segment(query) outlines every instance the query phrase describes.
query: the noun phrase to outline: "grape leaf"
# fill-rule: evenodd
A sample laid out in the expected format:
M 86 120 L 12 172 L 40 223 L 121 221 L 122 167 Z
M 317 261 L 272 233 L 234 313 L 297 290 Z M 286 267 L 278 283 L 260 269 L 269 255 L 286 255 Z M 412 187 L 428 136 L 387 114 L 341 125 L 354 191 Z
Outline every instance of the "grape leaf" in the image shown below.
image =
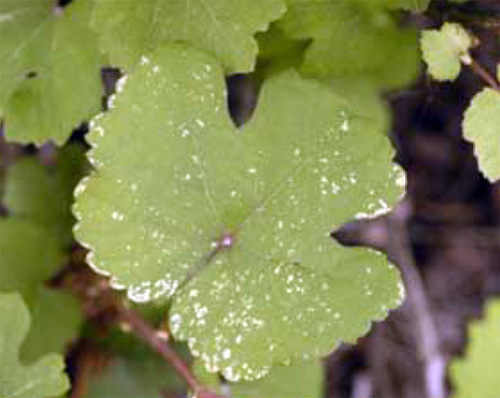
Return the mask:
M 451 370 L 452 379 L 455 381 L 456 393 L 455 397 L 460 398 L 495 398 L 500 396 L 500 381 L 498 377 L 498 370 L 500 354 L 500 300 L 495 300 L 490 302 L 484 321 L 473 324 L 470 330 L 469 344 L 467 350 L 465 358 L 459 361 L 452 363 Z
M 2 18 L 0 22 L 0 57 L 3 61 L 0 65 L 0 116 L 5 117 L 6 133 L 8 138 L 23 141 L 32 141 L 39 143 L 52 139 L 60 143 L 66 140 L 72 129 L 99 109 L 101 101 L 100 70 L 100 57 L 97 46 L 97 41 L 92 31 L 88 28 L 91 6 L 89 0 L 81 0 L 74 2 L 65 8 L 61 16 L 56 15 L 53 0 L 26 1 L 8 0 L 0 0 L 0 14 Z
M 71 206 L 73 199 L 73 191 L 78 181 L 83 175 L 88 167 L 83 149 L 80 145 L 73 144 L 65 146 L 58 151 L 58 161 L 50 167 L 43 167 L 34 157 L 27 157 L 19 159 L 8 168 L 5 185 L 4 203 L 12 217 L 28 220 L 44 226 L 53 231 L 54 235 L 57 236 L 63 246 L 69 246 L 72 241 L 72 227 L 74 223 L 74 217 L 71 211 Z
M 111 112 L 94 120 L 89 139 L 93 147 L 88 156 L 97 170 L 77 187 L 74 210 L 77 217 L 76 237 L 91 250 L 88 261 L 97 271 L 113 275 L 112 285 L 127 288 L 129 297 L 136 302 L 172 296 L 177 290 L 170 318 L 172 330 L 179 340 L 188 340 L 191 349 L 213 371 L 220 369 L 229 380 L 262 377 L 273 364 L 328 353 L 341 340 L 352 340 L 366 332 L 371 319 L 385 317 L 388 308 L 398 305 L 402 297 L 398 274 L 383 257 L 367 250 L 343 248 L 329 237 L 330 230 L 353 217 L 386 211 L 402 190 L 395 182 L 402 174 L 390 161 L 393 152 L 387 139 L 367 115 L 358 115 L 356 107 L 318 82 L 303 80 L 294 72 L 283 73 L 265 82 L 254 117 L 240 129 L 235 128 L 227 112 L 223 72 L 210 55 L 180 46 L 165 47 L 143 62 L 131 75 L 120 82 Z
M 407 84 L 416 78 L 418 71 L 418 49 L 416 32 L 408 29 L 400 29 L 385 8 L 376 6 L 370 1 L 330 0 L 287 0 L 288 11 L 278 25 L 293 39 L 313 39 L 306 52 L 301 71 L 307 76 L 324 79 L 355 79 L 359 77 L 371 79 L 383 88 L 392 88 Z
M 111 63 L 116 66 L 131 68 L 144 53 L 154 49 L 163 42 L 185 41 L 203 50 L 212 51 L 222 63 L 228 73 L 248 72 L 253 69 L 258 47 L 252 36 L 257 32 L 265 30 L 270 22 L 280 17 L 286 11 L 282 0 L 160 0 L 144 2 L 133 0 L 96 0 L 96 6 L 92 23 L 100 33 L 101 47 L 109 53 Z
M 474 97 L 471 104 L 465 113 L 463 123 L 463 130 L 465 138 L 474 143 L 474 150 L 481 170 L 488 179 L 492 181 L 496 180 L 500 178 L 500 93 L 490 88 L 486 88 Z
M 33 398 L 52 397 L 65 392 L 69 386 L 69 382 L 63 372 L 64 368 L 63 358 L 57 354 L 48 354 L 33 364 L 26 366 L 19 362 L 18 353 L 19 347 L 27 333 L 30 323 L 30 317 L 28 309 L 23 302 L 20 296 L 16 294 L 0 294 L 0 338 L 0 398 Z
M 472 39 L 465 29 L 460 24 L 454 23 L 445 23 L 440 30 L 429 30 L 423 31 L 421 38 L 421 48 L 424 60 L 427 63 L 429 72 L 434 79 L 442 81 L 456 79 L 460 72 L 462 60 L 468 62 L 469 57 L 468 52 L 472 45 Z
M 53 275 L 62 264 L 64 258 L 60 248 L 60 241 L 45 228 L 23 220 L 8 219 L 0 221 L 0 292 L 19 292 L 32 313 L 32 326 L 29 331 L 26 341 L 22 348 L 21 354 L 23 360 L 31 361 L 48 352 L 63 352 L 68 341 L 75 336 L 81 323 L 81 314 L 75 299 L 67 294 L 60 292 L 53 291 L 43 286 L 43 282 Z
M 222 384 L 218 375 L 207 373 L 202 367 L 195 363 L 195 369 L 198 377 L 204 384 L 211 387 L 221 394 L 225 392 L 231 392 L 227 396 L 235 398 L 260 398 L 264 397 L 281 398 L 319 398 L 323 397 L 323 376 L 324 370 L 319 360 L 301 363 L 293 366 L 279 366 L 273 367 L 269 375 L 260 380 L 254 381 L 243 381 L 235 383 Z

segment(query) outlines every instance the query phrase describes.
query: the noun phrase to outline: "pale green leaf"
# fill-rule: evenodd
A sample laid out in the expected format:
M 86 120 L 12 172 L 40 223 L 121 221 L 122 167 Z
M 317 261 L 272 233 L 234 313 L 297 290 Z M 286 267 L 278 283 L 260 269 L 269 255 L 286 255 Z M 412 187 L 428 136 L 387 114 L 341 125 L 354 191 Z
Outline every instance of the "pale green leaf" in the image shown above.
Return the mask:
M 278 25 L 293 39 L 311 39 L 312 41 L 306 52 L 301 71 L 308 76 L 324 79 L 343 79 L 370 78 L 382 88 L 392 88 L 407 84 L 416 78 L 418 71 L 418 45 L 416 32 L 408 29 L 401 29 L 396 22 L 384 8 L 375 6 L 371 1 L 333 0 L 287 0 L 288 11 Z
M 217 374 L 212 374 L 208 373 L 200 366 L 194 366 L 198 377 L 205 385 L 209 385 L 219 393 L 235 398 L 322 398 L 324 385 L 324 369 L 319 360 L 305 362 L 291 366 L 279 366 L 273 367 L 269 375 L 260 380 L 254 381 L 243 381 L 235 383 L 221 383 Z
M 141 55 L 155 49 L 163 42 L 184 41 L 200 49 L 213 52 L 224 66 L 227 73 L 246 72 L 253 70 L 257 52 L 257 45 L 253 37 L 255 33 L 266 30 L 269 23 L 284 14 L 285 8 L 282 0 L 155 0 L 143 2 L 134 0 L 96 0 L 93 25 L 100 34 L 101 47 L 109 53 L 111 64 L 129 69 L 138 62 Z
M 63 358 L 57 354 L 48 354 L 32 364 L 26 366 L 20 362 L 18 352 L 21 344 L 26 335 L 30 325 L 30 315 L 28 310 L 20 296 L 16 294 L 0 294 L 0 398 L 33 398 L 52 397 L 65 392 L 69 386 L 68 380 L 64 373 L 64 365 Z
M 500 364 L 500 300 L 494 300 L 489 305 L 483 321 L 474 323 L 469 331 L 469 343 L 464 359 L 453 363 L 451 367 L 451 372 L 452 378 L 455 384 L 455 398 L 498 398 L 500 395 L 500 380 L 498 376 L 498 371 Z
M 72 241 L 72 227 L 74 223 L 74 218 L 71 211 L 71 206 L 73 199 L 73 189 L 86 170 L 87 166 L 83 148 L 75 143 L 61 148 L 58 152 L 58 159 L 54 165 L 47 167 L 42 166 L 34 157 L 25 157 L 14 162 L 7 170 L 5 185 L 4 203 L 7 208 L 9 215 L 18 219 L 28 220 L 44 226 L 51 230 L 53 234 L 59 238 L 62 245 L 69 246 Z
M 51 139 L 59 143 L 64 142 L 74 128 L 100 108 L 101 99 L 100 72 L 100 58 L 94 33 L 88 28 L 91 8 L 89 0 L 79 0 L 65 8 L 62 15 L 58 16 L 54 9 L 54 0 L 0 0 L 0 57 L 3 61 L 0 65 L 0 114 L 5 120 L 5 130 L 7 138 L 19 141 L 32 141 L 39 143 Z
M 147 301 L 176 294 L 170 318 L 175 337 L 188 341 L 193 354 L 200 355 L 211 371 L 220 369 L 228 379 L 262 377 L 273 364 L 325 354 L 343 340 L 351 341 L 367 331 L 371 319 L 380 319 L 402 299 L 398 274 L 383 257 L 367 250 L 343 248 L 329 237 L 330 230 L 350 219 L 385 212 L 402 191 L 396 183 L 402 173 L 390 160 L 394 151 L 376 119 L 358 112 L 355 106 L 320 83 L 301 79 L 295 72 L 288 72 L 265 81 L 254 117 L 239 130 L 234 127 L 227 111 L 223 71 L 208 54 L 176 46 L 160 50 L 120 83 L 112 111 L 94 120 L 89 139 L 94 148 L 88 154 L 97 171 L 78 186 L 75 213 L 79 221 L 76 231 L 78 239 L 92 250 L 88 260 L 96 270 L 113 275 L 112 285 L 127 288 L 131 300 Z M 214 246 L 231 245 L 213 256 Z
M 500 93 L 490 88 L 486 88 L 474 97 L 470 106 L 465 112 L 463 124 L 463 131 L 465 138 L 474 143 L 474 151 L 477 158 L 480 169 L 487 178 L 492 181 L 496 180 L 500 178 Z
M 440 81 L 449 80 L 453 80 L 459 75 L 461 67 L 461 62 L 468 60 L 468 52 L 472 44 L 472 39 L 465 29 L 459 23 L 445 23 L 440 30 L 429 30 L 423 31 L 421 38 L 421 48 L 424 60 L 427 64 L 430 75 L 435 79 Z

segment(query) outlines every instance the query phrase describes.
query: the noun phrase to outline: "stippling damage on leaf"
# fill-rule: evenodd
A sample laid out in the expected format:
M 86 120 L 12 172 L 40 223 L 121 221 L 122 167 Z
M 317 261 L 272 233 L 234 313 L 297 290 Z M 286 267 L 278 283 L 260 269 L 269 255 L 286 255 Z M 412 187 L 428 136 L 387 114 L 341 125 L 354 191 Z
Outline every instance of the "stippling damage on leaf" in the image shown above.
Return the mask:
M 174 296 L 170 319 L 175 337 L 188 341 L 193 354 L 200 356 L 210 371 L 220 370 L 230 380 L 264 377 L 272 365 L 326 354 L 341 341 L 352 341 L 367 330 L 371 319 L 379 319 L 400 302 L 402 295 L 398 274 L 383 257 L 367 250 L 342 248 L 328 237 L 331 229 L 352 218 L 384 212 L 401 193 L 401 171 L 390 162 L 392 149 L 375 118 L 358 114 L 355 105 L 316 82 L 304 80 L 291 71 L 265 82 L 254 117 L 239 130 L 234 127 L 227 110 L 223 71 L 210 55 L 180 46 L 164 47 L 150 57 L 143 57 L 140 65 L 129 77 L 122 80 L 110 112 L 95 119 L 89 139 L 93 147 L 88 155 L 97 171 L 76 188 L 77 238 L 91 249 L 88 261 L 100 272 L 112 274 L 114 287 L 127 288 L 130 299 L 141 302 Z M 230 237 L 231 244 L 221 247 L 224 237 Z

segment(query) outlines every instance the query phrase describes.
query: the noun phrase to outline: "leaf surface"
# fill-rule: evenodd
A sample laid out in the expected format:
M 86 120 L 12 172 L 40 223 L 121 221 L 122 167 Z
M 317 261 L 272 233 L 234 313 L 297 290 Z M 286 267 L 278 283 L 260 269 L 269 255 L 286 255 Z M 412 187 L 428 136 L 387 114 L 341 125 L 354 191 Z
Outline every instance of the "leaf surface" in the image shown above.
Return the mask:
M 453 363 L 451 367 L 451 374 L 455 384 L 456 391 L 455 398 L 494 398 L 500 396 L 500 381 L 498 377 L 498 370 L 500 354 L 500 300 L 491 300 L 485 315 L 485 319 L 472 325 L 469 330 L 469 344 L 464 358 Z
M 500 93 L 490 88 L 486 88 L 474 97 L 471 104 L 465 113 L 463 124 L 463 131 L 465 138 L 474 143 L 474 150 L 480 168 L 483 173 L 491 182 L 500 179 Z
M 54 1 L 50 0 L 22 1 L 14 0 L 0 0 L 0 14 L 2 18 L 0 24 L 0 57 L 3 61 L 0 65 L 0 116 L 4 116 L 6 136 L 10 139 L 19 141 L 41 143 L 50 139 L 60 143 L 65 141 L 74 127 L 100 109 L 101 96 L 100 75 L 100 58 L 94 33 L 88 28 L 91 6 L 89 0 L 80 0 L 66 7 L 59 17 L 53 9 Z
M 58 158 L 54 165 L 44 167 L 35 157 L 24 157 L 14 162 L 7 170 L 5 185 L 4 203 L 11 217 L 18 219 L 28 220 L 48 228 L 60 241 L 62 245 L 66 247 L 72 243 L 72 229 L 74 222 L 74 217 L 71 211 L 71 205 L 73 201 L 73 191 L 78 181 L 84 174 L 88 165 L 82 147 L 75 144 L 63 146 L 58 152 Z
M 472 40 L 468 33 L 460 24 L 454 23 L 445 23 L 440 30 L 429 30 L 423 31 L 421 38 L 421 48 L 424 60 L 428 66 L 429 73 L 434 79 L 442 81 L 456 79 L 460 72 L 462 61 L 468 59 L 468 51 L 472 45 Z
M 304 80 L 292 71 L 277 76 L 264 83 L 255 115 L 240 129 L 235 128 L 227 112 L 223 72 L 210 55 L 180 46 L 161 48 L 152 58 L 148 58 L 125 80 L 121 80 L 112 111 L 94 120 L 89 139 L 94 148 L 88 154 L 97 171 L 78 186 L 74 210 L 79 222 L 75 231 L 77 238 L 92 250 L 88 260 L 97 271 L 112 274 L 114 287 L 127 287 L 129 297 L 136 302 L 175 296 L 170 318 L 175 337 L 188 342 L 193 353 L 200 356 L 211 371 L 220 369 L 229 380 L 262 377 L 273 364 L 328 353 L 342 340 L 351 341 L 367 331 L 370 320 L 385 317 L 388 308 L 398 305 L 402 296 L 397 272 L 381 256 L 367 250 L 342 248 L 329 237 L 331 229 L 352 218 L 383 212 L 401 193 L 400 170 L 391 163 L 392 150 L 376 119 L 360 113 L 348 101 L 317 82 Z
M 291 366 L 279 366 L 273 367 L 269 375 L 260 380 L 252 381 L 243 381 L 235 383 L 227 383 L 221 384 L 219 375 L 206 373 L 201 367 L 195 366 L 199 378 L 206 385 L 210 386 L 220 393 L 230 390 L 230 396 L 236 398 L 260 398 L 264 397 L 281 398 L 321 398 L 323 395 L 323 378 L 324 370 L 319 360 L 305 362 Z
M 28 366 L 24 366 L 19 360 L 19 348 L 28 331 L 30 324 L 30 315 L 28 309 L 19 295 L 15 294 L 0 294 L 0 338 L 0 398 L 37 398 L 52 397 L 65 392 L 69 386 L 67 378 L 64 374 L 64 365 L 63 358 L 57 354 L 49 354 Z
M 417 36 L 414 31 L 400 29 L 385 8 L 380 6 L 380 2 L 343 0 L 287 0 L 288 11 L 278 25 L 293 39 L 311 39 L 312 41 L 305 54 L 301 72 L 307 76 L 323 79 L 341 79 L 371 78 L 380 88 L 392 88 L 407 84 L 417 76 L 418 58 Z
M 31 326 L 21 351 L 22 359 L 30 362 L 49 352 L 64 352 L 67 343 L 76 335 L 82 320 L 79 307 L 74 298 L 68 294 L 52 290 L 44 286 L 44 282 L 54 274 L 63 264 L 63 256 L 59 240 L 52 234 L 50 230 L 25 220 L 8 219 L 0 221 L 0 292 L 19 292 L 30 309 L 31 315 Z
M 155 0 L 144 2 L 133 0 L 97 0 L 94 15 L 93 24 L 100 33 L 101 47 L 110 54 L 111 64 L 129 69 L 137 63 L 141 55 L 156 48 L 163 42 L 183 41 L 200 49 L 213 52 L 224 66 L 227 73 L 246 72 L 253 70 L 258 48 L 253 36 L 257 32 L 266 30 L 269 23 L 278 18 L 285 12 L 283 0 Z

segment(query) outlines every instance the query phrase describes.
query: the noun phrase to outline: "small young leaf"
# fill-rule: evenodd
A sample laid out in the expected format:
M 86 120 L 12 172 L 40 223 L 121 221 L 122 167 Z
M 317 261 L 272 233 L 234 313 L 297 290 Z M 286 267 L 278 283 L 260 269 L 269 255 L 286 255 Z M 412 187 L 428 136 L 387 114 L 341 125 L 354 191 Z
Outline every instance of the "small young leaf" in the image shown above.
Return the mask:
M 288 11 L 278 25 L 292 38 L 313 40 L 305 54 L 301 72 L 307 76 L 324 79 L 342 79 L 371 78 L 380 88 L 392 88 L 407 84 L 416 78 L 418 71 L 418 44 L 416 32 L 412 30 L 399 28 L 385 8 L 371 1 L 358 1 L 342 0 L 338 1 L 310 0 L 287 0 Z
M 469 58 L 468 52 L 472 45 L 472 39 L 465 29 L 459 24 L 455 23 L 445 23 L 440 30 L 428 30 L 423 32 L 421 39 L 421 48 L 424 60 L 427 64 L 431 75 L 434 79 L 442 81 L 447 80 L 454 80 L 460 74 L 461 62 L 468 62 Z
M 490 88 L 486 88 L 474 97 L 470 106 L 465 113 L 463 124 L 463 131 L 465 138 L 474 143 L 474 151 L 478 161 L 480 169 L 489 180 L 493 181 L 500 178 L 500 93 Z
M 155 49 L 163 42 L 183 41 L 204 50 L 213 52 L 222 63 L 228 73 L 247 72 L 253 70 L 257 52 L 257 45 L 252 36 L 257 32 L 265 30 L 270 22 L 280 17 L 286 11 L 282 0 L 159 0 L 143 2 L 132 0 L 96 0 L 93 23 L 100 36 L 101 47 L 108 52 L 113 65 L 129 69 L 137 63 L 141 55 Z
M 66 391 L 70 385 L 64 373 L 64 365 L 63 358 L 57 354 L 50 354 L 46 355 L 33 364 L 25 366 L 20 362 L 18 353 L 20 345 L 25 337 L 30 325 L 30 318 L 29 311 L 18 294 L 0 294 L 0 398 L 36 398 L 53 397 Z
M 74 128 L 100 108 L 101 99 L 100 72 L 100 57 L 93 32 L 88 28 L 90 13 L 90 0 L 81 0 L 74 2 L 65 8 L 61 16 L 55 15 L 53 0 L 20 1 L 12 0 L 0 0 L 0 14 L 2 18 L 0 25 L 0 90 L 0 116 L 4 116 L 6 136 L 10 139 L 26 142 L 31 141 L 38 143 L 51 139 L 59 143 L 64 142 Z
M 80 241 L 92 250 L 88 261 L 99 271 L 112 274 L 114 286 L 127 288 L 130 299 L 141 302 L 171 296 L 182 286 L 174 300 L 170 320 L 175 336 L 190 343 L 190 347 L 213 371 L 220 369 L 228 379 L 262 377 L 274 363 L 328 353 L 341 340 L 352 340 L 366 332 L 371 319 L 379 319 L 402 299 L 398 274 L 383 257 L 367 250 L 342 248 L 328 236 L 332 228 L 354 217 L 384 211 L 402 192 L 396 183 L 401 171 L 391 163 L 392 150 L 387 139 L 368 115 L 358 113 L 356 107 L 318 82 L 304 80 L 291 71 L 265 81 L 254 117 L 240 129 L 235 128 L 227 112 L 223 71 L 209 54 L 179 46 L 162 48 L 120 83 L 112 111 L 94 120 L 89 139 L 94 148 L 88 154 L 97 171 L 78 186 L 74 210 L 79 222 L 75 231 Z
M 455 398 L 495 398 L 500 396 L 500 381 L 498 377 L 498 371 L 500 355 L 500 300 L 494 300 L 489 305 L 483 321 L 473 324 L 469 333 L 469 344 L 467 349 L 465 358 L 452 364 L 451 369 L 452 378 L 455 384 L 456 393 Z

